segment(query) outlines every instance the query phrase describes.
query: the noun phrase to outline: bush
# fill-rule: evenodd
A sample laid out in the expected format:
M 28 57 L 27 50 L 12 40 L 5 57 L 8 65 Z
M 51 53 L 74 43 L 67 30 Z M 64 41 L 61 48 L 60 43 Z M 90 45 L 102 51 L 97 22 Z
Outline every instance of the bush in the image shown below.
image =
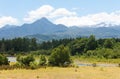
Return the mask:
M 93 63 L 92 66 L 95 67 L 98 65 L 95 63 Z
M 26 66 L 30 66 L 31 61 L 32 62 L 34 62 L 35 59 L 34 58 L 32 55 L 27 55 L 29 56 L 18 56 L 17 59 L 18 62 L 25 65 Z
M 41 55 L 40 58 L 39 65 L 41 66 L 45 66 L 46 65 L 46 61 L 47 61 L 44 55 Z
M 53 49 L 52 53 L 49 58 L 49 64 L 53 66 L 63 66 L 67 64 L 68 65 L 71 63 L 70 54 L 69 48 L 67 47 L 65 47 L 62 45 L 57 48 Z
M 120 67 L 120 63 L 119 62 L 118 67 Z
M 7 57 L 6 57 L 2 55 L 0 55 L 0 65 L 9 65 L 9 61 L 8 61 Z
M 30 68 L 33 69 L 37 69 L 38 68 L 38 64 L 35 62 L 30 62 Z
M 12 65 L 14 68 L 25 68 L 25 65 L 21 63 L 17 62 L 16 64 Z

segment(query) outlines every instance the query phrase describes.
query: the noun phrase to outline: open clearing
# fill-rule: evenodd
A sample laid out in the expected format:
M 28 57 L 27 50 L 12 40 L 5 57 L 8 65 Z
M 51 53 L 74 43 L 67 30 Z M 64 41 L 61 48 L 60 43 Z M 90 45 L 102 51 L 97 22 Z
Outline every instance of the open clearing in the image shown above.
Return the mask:
M 42 68 L 35 70 L 29 70 L 23 69 L 7 70 L 0 70 L 0 79 L 120 79 L 120 68 L 118 67 L 87 67 L 71 68 L 65 68 L 51 67 L 47 67 L 49 68 L 44 69 L 46 68 Z

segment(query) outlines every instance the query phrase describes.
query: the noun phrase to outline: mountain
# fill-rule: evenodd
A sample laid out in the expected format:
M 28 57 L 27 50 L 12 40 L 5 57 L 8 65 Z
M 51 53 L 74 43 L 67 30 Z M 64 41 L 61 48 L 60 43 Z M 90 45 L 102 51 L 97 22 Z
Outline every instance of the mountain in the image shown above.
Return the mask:
M 69 28 L 69 31 L 67 33 L 69 34 L 70 33 L 74 34 L 72 35 L 78 37 L 83 36 L 87 37 L 91 35 L 94 35 L 98 38 L 120 38 L 120 26 L 113 26 L 109 27 L 103 26 L 104 27 L 94 26 L 96 27 L 93 26 L 91 27 L 73 27 Z M 72 32 L 71 33 L 71 31 L 72 31 Z
M 0 29 L 0 38 L 7 38 L 7 39 L 18 37 L 36 38 L 40 41 L 46 41 L 54 39 L 72 38 L 81 37 L 87 37 L 91 35 L 95 35 L 98 38 L 120 38 L 120 25 L 114 25 L 102 23 L 92 26 L 84 27 L 80 27 L 76 26 L 70 27 L 64 26 L 66 25 L 58 24 L 59 25 L 54 24 L 47 19 L 46 18 L 42 18 L 30 24 L 24 24 L 20 26 L 8 25 L 7 25 L 4 27 Z
M 5 27 L 0 29 L 0 38 L 8 38 L 23 37 L 28 35 L 41 34 L 52 34 L 58 32 L 56 33 L 61 32 L 63 32 L 67 30 L 68 28 L 66 26 L 62 25 L 57 25 L 52 23 L 45 18 L 43 18 L 41 19 L 36 21 L 30 24 L 24 24 L 21 26 L 10 26 L 8 29 L 8 25 Z

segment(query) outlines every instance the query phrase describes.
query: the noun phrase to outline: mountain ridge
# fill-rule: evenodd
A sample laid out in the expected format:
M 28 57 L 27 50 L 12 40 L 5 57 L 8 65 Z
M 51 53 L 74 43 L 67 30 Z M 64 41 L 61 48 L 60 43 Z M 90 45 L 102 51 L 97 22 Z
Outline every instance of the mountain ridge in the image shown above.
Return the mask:
M 98 38 L 111 38 L 115 37 L 116 38 L 120 38 L 120 26 L 118 25 L 112 26 L 114 25 L 109 25 L 109 26 L 106 24 L 102 23 L 95 26 L 95 25 L 91 27 L 90 26 L 86 27 L 77 27 L 79 26 L 68 27 L 62 24 L 57 24 L 59 25 L 54 24 L 48 20 L 49 19 L 43 17 L 43 18 L 40 19 L 32 23 L 28 24 L 24 24 L 20 26 L 10 25 L 6 25 L 6 27 L 1 28 L 0 31 L 0 38 L 5 38 L 7 39 L 19 37 L 26 37 L 30 38 L 34 37 L 41 40 L 47 40 L 47 36 L 49 40 L 54 39 L 71 38 L 81 37 L 83 36 L 87 37 L 91 35 L 95 35 Z
M 44 34 L 48 33 L 46 34 L 54 33 L 58 31 L 60 32 L 61 30 L 63 32 L 64 31 L 68 28 L 63 25 L 63 26 L 56 25 L 52 23 L 45 18 L 43 18 L 41 19 L 36 21 L 30 24 L 24 24 L 21 26 L 17 27 L 17 26 L 13 28 L 14 27 L 9 28 L 5 28 L 5 27 L 0 29 L 0 38 L 11 38 L 9 37 L 13 38 L 18 37 L 23 37 L 27 35 L 40 34 Z

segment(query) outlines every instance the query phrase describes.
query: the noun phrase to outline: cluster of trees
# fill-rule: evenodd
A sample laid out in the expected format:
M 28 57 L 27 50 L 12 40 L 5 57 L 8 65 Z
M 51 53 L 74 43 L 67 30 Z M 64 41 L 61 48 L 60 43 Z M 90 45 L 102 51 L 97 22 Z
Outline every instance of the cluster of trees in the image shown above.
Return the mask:
M 30 54 L 26 56 L 18 56 L 17 59 L 18 63 L 16 64 L 19 64 L 21 66 L 34 68 L 38 68 L 40 66 L 44 66 L 48 65 L 53 66 L 64 66 L 65 67 L 70 65 L 72 61 L 71 61 L 69 48 L 64 46 L 65 45 L 62 45 L 58 47 L 54 49 L 53 49 L 51 54 L 48 58 L 44 55 L 40 55 L 40 56 L 41 57 L 37 58 L 37 62 L 35 58 L 37 56 L 33 57 L 35 56 Z
M 94 50 L 98 47 L 97 42 L 94 36 L 93 35 L 88 38 L 78 38 L 73 41 L 69 44 L 69 46 L 71 50 L 71 54 L 74 55 L 78 54 L 82 54 L 88 51 L 89 50 Z
M 96 39 L 95 36 L 91 35 L 90 37 L 83 37 L 74 39 L 70 39 L 56 40 L 45 42 L 44 41 L 41 45 L 40 43 L 40 49 L 47 50 L 49 50 L 54 49 L 54 48 L 59 46 L 60 45 L 68 46 L 69 49 L 71 53 L 71 55 L 78 55 L 76 54 L 82 55 L 87 53 L 87 51 L 99 49 L 106 48 L 104 49 L 109 49 L 114 50 L 112 49 L 116 47 L 114 46 L 118 47 L 119 46 L 118 44 L 120 43 L 120 39 L 118 38 L 110 38 L 100 39 Z M 117 44 L 118 46 L 116 46 Z
M 12 53 L 17 52 L 25 52 L 37 50 L 37 43 L 35 38 L 30 39 L 26 38 L 16 38 L 14 39 L 5 39 L 7 40 L 4 39 L 0 40 L 0 52 L 8 52 Z
M 83 55 L 88 57 L 92 56 L 90 57 L 96 56 L 96 57 L 113 58 L 119 58 L 120 56 L 120 51 L 119 53 L 120 49 L 119 50 L 120 46 L 120 39 L 118 38 L 110 38 L 100 39 L 96 39 L 95 36 L 91 35 L 90 37 L 85 37 L 70 39 L 72 38 L 58 40 L 54 40 L 41 43 L 37 43 L 36 40 L 37 39 L 32 38 L 34 39 L 22 38 L 17 38 L 9 40 L 5 40 L 5 39 L 0 40 L 0 51 L 1 53 L 6 52 L 9 54 L 11 53 L 15 54 L 17 52 L 26 52 L 35 51 L 36 54 L 41 55 L 39 54 L 50 55 L 53 51 L 53 49 L 58 48 L 59 48 L 60 45 L 63 45 L 69 48 L 70 49 L 68 49 L 71 55 Z
M 37 55 L 37 56 L 32 54 L 28 54 L 23 56 L 24 55 L 19 55 L 17 56 L 17 60 L 16 64 L 12 65 L 9 65 L 8 59 L 4 56 L 2 55 L 0 55 L 0 69 L 8 69 L 21 68 L 25 68 L 36 69 L 40 67 L 53 66 L 59 66 L 66 67 L 70 65 L 72 61 L 71 61 L 69 48 L 63 45 L 60 46 L 52 50 L 51 55 L 49 57 L 44 55 Z
M 27 52 L 41 50 L 45 51 L 43 50 L 48 50 L 53 49 L 62 44 L 62 45 L 66 45 L 71 41 L 74 39 L 68 39 L 54 40 L 41 43 L 37 43 L 37 40 L 34 38 L 31 39 L 27 38 L 15 38 L 13 39 L 4 39 L 0 40 L 0 52 L 2 53 L 6 52 L 10 54 L 14 54 L 18 52 Z
M 120 58 L 120 39 L 116 38 L 109 38 L 101 39 L 97 39 L 92 35 L 88 38 L 79 38 L 74 40 L 76 41 L 72 41 L 70 45 L 71 50 L 71 54 L 74 55 L 78 55 L 76 54 L 82 55 L 86 57 L 92 57 L 96 58 L 94 57 L 99 58 L 113 59 Z
M 29 54 L 24 56 L 22 55 L 18 55 L 17 58 L 18 63 L 15 65 L 18 65 L 26 67 L 36 68 L 40 66 L 44 66 L 48 65 L 53 66 L 68 66 L 70 65 L 72 61 L 70 57 L 72 54 L 72 56 L 77 55 L 87 57 L 102 58 L 111 59 L 120 58 L 120 39 L 118 38 L 110 38 L 100 39 L 96 39 L 95 36 L 91 35 L 90 37 L 85 37 L 73 39 L 68 39 L 54 40 L 41 43 L 37 43 L 36 40 L 37 39 L 19 38 L 12 39 L 6 40 L 4 39 L 0 40 L 0 52 L 8 52 L 10 55 L 10 52 L 14 53 L 19 52 L 28 52 L 32 51 L 33 52 Z M 9 65 L 9 62 L 6 56 L 0 54 L 0 65 Z M 36 59 L 34 55 L 40 55 L 40 57 Z M 45 56 L 48 55 L 50 56 Z
M 71 39 L 70 37 L 70 39 L 66 39 L 54 40 L 54 39 L 51 41 L 44 42 L 40 44 L 39 45 L 39 49 L 50 50 L 48 49 L 53 49 L 61 45 L 64 45 L 65 46 L 69 43 L 75 39 Z
M 11 66 L 10 64 L 9 66 L 9 62 L 7 58 L 8 57 L 3 56 L 5 55 L 0 55 L 0 69 L 7 69 L 22 68 L 28 68 L 35 69 L 40 67 L 51 66 L 60 66 L 65 67 L 69 66 L 72 62 L 71 58 L 70 57 L 70 53 L 69 48 L 63 45 L 61 45 L 58 47 L 53 49 L 50 56 L 49 57 L 44 55 L 35 55 L 31 54 L 23 55 L 18 55 L 17 58 L 17 63 Z
M 90 50 L 85 53 L 84 56 L 86 57 L 99 58 L 113 59 L 115 59 L 120 58 L 120 49 L 118 49 L 114 48 L 114 49 L 103 48 L 99 49 L 101 48 L 94 50 Z

